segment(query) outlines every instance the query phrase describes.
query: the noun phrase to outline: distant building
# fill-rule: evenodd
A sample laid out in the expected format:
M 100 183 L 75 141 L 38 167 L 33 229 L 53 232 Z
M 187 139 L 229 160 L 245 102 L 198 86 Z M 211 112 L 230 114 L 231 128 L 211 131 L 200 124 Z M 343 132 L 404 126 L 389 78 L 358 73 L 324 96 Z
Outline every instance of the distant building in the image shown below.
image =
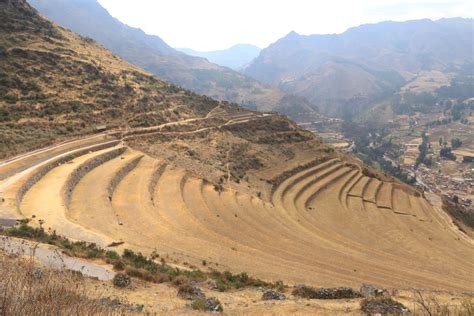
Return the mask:
M 95 127 L 95 131 L 98 132 L 102 132 L 106 130 L 107 128 L 107 126 L 105 125 L 98 125 Z
M 462 157 L 462 162 L 465 163 L 469 163 L 474 162 L 474 152 L 473 152 L 469 150 L 457 150 L 452 152 L 458 157 Z
M 474 155 L 467 155 L 463 156 L 463 162 L 465 163 L 474 162 Z

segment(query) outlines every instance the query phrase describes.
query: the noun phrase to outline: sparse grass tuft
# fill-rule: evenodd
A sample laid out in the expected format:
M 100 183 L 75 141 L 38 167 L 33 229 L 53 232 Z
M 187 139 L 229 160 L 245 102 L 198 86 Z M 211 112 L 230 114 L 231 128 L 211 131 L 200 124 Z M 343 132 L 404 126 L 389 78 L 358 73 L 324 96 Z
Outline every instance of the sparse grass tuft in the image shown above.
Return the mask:
M 76 273 L 65 271 L 54 271 L 35 267 L 33 260 L 16 257 L 9 257 L 0 254 L 0 314 L 5 315 L 95 315 L 100 314 L 119 315 L 134 311 L 131 306 L 127 306 L 108 298 L 93 298 L 98 296 L 91 293 L 85 285 L 84 278 Z
M 474 315 L 474 302 L 472 298 L 467 298 L 462 301 L 460 305 L 453 305 L 442 303 L 434 296 L 428 297 L 424 296 L 421 291 L 415 290 L 414 289 L 414 293 L 416 305 L 416 309 L 415 314 L 420 315 L 425 315 L 429 316 L 436 315 L 446 315 L 469 316 Z

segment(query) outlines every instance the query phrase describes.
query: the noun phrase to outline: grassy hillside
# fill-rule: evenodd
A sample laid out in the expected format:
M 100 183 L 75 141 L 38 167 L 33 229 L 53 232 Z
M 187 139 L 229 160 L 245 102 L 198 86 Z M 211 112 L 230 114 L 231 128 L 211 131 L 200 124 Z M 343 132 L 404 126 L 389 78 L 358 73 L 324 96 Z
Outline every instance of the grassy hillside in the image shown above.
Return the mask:
M 0 31 L 0 129 L 0 156 L 4 156 L 49 143 L 54 139 L 93 132 L 96 126 L 105 124 L 109 127 L 133 127 L 154 125 L 206 113 L 219 102 L 195 94 L 162 81 L 118 58 L 91 39 L 79 36 L 60 28 L 41 17 L 23 1 L 9 3 L 2 3 L 0 13 L 1 20 Z
M 218 105 L 235 112 L 237 105 L 216 101 L 205 96 L 201 96 L 163 81 L 117 57 L 92 39 L 77 35 L 58 26 L 43 18 L 24 1 L 13 1 L 1 4 L 0 16 L 2 21 L 0 32 L 0 82 L 0 156 L 3 157 L 48 144 L 55 140 L 90 133 L 99 125 L 106 125 L 108 129 L 146 127 L 189 118 L 203 116 Z M 283 95 L 282 106 L 298 114 L 289 99 Z M 196 71 L 202 81 L 213 72 Z M 229 69 L 230 76 L 228 80 L 232 81 L 234 76 Z M 278 103 L 278 97 L 267 101 Z M 216 72 L 215 76 L 222 76 L 221 72 Z

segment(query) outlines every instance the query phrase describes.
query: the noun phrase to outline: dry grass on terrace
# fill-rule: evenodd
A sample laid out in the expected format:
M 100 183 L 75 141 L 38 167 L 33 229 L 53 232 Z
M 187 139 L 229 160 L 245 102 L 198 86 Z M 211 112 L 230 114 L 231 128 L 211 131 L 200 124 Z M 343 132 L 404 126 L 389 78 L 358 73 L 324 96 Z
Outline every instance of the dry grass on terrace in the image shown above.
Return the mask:
M 37 268 L 32 260 L 0 254 L 0 315 L 81 315 L 104 314 L 122 314 L 126 312 L 124 306 L 108 298 L 97 299 L 92 297 L 90 291 L 86 288 L 85 279 L 81 276 L 68 271 L 55 271 Z

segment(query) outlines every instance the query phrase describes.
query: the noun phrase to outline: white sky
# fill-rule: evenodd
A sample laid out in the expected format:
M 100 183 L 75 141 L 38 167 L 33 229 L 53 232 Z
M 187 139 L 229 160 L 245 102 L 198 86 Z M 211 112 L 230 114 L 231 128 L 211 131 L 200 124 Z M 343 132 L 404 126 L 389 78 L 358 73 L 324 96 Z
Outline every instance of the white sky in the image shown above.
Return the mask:
M 238 43 L 249 43 L 264 48 L 293 30 L 300 34 L 317 34 L 340 33 L 351 27 L 366 23 L 372 23 L 388 20 L 400 21 L 423 18 L 438 19 L 444 17 L 473 17 L 473 0 L 468 0 L 98 0 L 112 15 L 128 25 L 141 28 L 148 34 L 158 35 L 172 47 L 185 47 L 203 51 L 227 48 Z

